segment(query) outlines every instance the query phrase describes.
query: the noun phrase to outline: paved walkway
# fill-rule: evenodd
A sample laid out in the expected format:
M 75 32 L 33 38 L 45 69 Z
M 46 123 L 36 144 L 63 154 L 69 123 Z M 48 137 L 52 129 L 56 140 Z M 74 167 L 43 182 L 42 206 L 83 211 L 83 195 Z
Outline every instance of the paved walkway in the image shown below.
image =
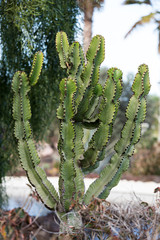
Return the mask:
M 154 182 L 147 182 L 133 181 L 121 180 L 117 186 L 113 188 L 107 200 L 110 202 L 122 203 L 122 204 L 127 202 L 132 203 L 136 201 L 144 201 L 149 203 L 150 204 L 155 204 L 156 199 L 158 195 L 153 192 L 156 187 L 160 187 L 160 182 L 159 184 Z M 11 209 L 17 207 L 24 207 L 30 215 L 42 215 L 46 214 L 48 210 L 40 203 L 38 203 L 33 199 L 28 197 L 31 192 L 30 188 L 26 185 L 29 184 L 29 183 L 26 177 L 6 177 L 5 179 L 6 191 L 9 197 L 8 206 L 6 206 L 6 209 Z M 58 177 L 49 177 L 48 179 L 50 180 L 55 187 L 58 192 Z M 86 178 L 85 179 L 85 186 L 87 190 L 88 186 L 96 179 Z

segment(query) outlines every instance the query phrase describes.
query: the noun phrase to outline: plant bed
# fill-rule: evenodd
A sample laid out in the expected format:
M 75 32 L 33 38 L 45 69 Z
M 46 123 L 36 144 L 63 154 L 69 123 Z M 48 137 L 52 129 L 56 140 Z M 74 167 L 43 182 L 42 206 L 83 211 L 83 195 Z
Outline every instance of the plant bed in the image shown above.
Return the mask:
M 159 199 L 158 197 L 155 205 L 151 206 L 144 202 L 137 202 L 133 204 L 133 202 L 124 205 L 110 204 L 109 202 L 98 199 L 94 199 L 87 207 L 80 207 L 80 210 L 76 213 L 78 217 L 82 218 L 82 226 L 78 229 L 74 229 L 72 225 L 66 224 L 64 228 L 65 221 L 62 222 L 64 231 L 63 233 L 61 222 L 54 212 L 49 213 L 47 216 L 35 217 L 31 217 L 21 209 L 14 209 L 11 211 L 1 211 L 0 218 L 0 227 L 1 239 L 8 240 L 12 239 L 19 240 L 23 239 L 28 240 L 32 239 L 37 240 L 48 239 L 46 240 L 60 239 L 99 240 L 104 239 L 122 240 L 155 239 L 160 239 L 160 229 L 159 224 L 160 220 L 159 207 Z

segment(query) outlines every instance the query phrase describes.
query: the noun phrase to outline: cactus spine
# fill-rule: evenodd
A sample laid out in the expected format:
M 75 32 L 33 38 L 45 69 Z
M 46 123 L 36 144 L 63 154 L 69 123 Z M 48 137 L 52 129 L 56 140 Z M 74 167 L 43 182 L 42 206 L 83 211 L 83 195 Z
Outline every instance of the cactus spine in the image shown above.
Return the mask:
M 120 140 L 116 143 L 114 148 L 115 152 L 110 161 L 102 171 L 98 179 L 93 182 L 85 193 L 83 176 L 84 177 L 85 172 L 91 172 L 98 167 L 100 161 L 104 159 L 106 147 L 112 134 L 113 125 L 118 111 L 119 101 L 122 91 L 122 74 L 121 70 L 114 68 L 109 69 L 107 73 L 107 80 L 103 87 L 99 82 L 99 78 L 100 66 L 104 59 L 105 51 L 105 42 L 103 37 L 98 35 L 93 38 L 85 57 L 82 49 L 79 43 L 75 42 L 70 45 L 65 32 L 58 32 L 56 38 L 56 46 L 60 61 L 61 67 L 65 69 L 68 77 L 62 79 L 59 85 L 60 93 L 60 102 L 57 111 L 57 117 L 60 123 L 60 137 L 58 146 L 60 157 L 59 196 L 55 189 L 47 179 L 44 171 L 38 165 L 40 161 L 33 142 L 30 124 L 31 113 L 30 104 L 28 96 L 31 86 L 35 85 L 38 80 L 42 65 L 43 60 L 43 56 L 41 52 L 36 54 L 31 72 L 28 79 L 24 72 L 17 72 L 14 76 L 12 86 L 14 92 L 13 111 L 13 116 L 15 120 L 15 135 L 18 140 L 18 145 L 19 153 L 22 165 L 25 170 L 30 181 L 35 187 L 42 200 L 48 208 L 53 209 L 57 207 L 59 211 L 64 212 L 70 211 L 70 207 L 73 202 L 77 201 L 81 204 L 89 204 L 93 197 L 105 198 L 109 195 L 110 191 L 118 182 L 122 174 L 129 167 L 129 157 L 134 153 L 135 144 L 139 141 L 141 133 L 141 123 L 144 121 L 146 113 L 146 101 L 145 97 L 149 93 L 150 87 L 148 67 L 144 64 L 140 66 L 134 80 L 132 87 L 133 94 L 128 104 L 126 111 L 126 122 L 122 130 Z M 83 142 L 84 134 L 84 129 L 94 129 L 94 133 L 86 149 Z

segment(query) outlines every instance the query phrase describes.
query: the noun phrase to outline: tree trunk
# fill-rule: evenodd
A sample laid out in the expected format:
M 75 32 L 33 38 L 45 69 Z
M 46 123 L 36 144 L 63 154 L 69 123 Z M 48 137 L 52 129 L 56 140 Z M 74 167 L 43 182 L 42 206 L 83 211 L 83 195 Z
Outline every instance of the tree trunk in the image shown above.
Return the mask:
M 83 36 L 84 52 L 86 53 L 90 43 L 92 35 L 92 23 L 93 13 L 94 7 L 92 1 L 88 0 L 85 1 L 84 12 L 84 27 Z

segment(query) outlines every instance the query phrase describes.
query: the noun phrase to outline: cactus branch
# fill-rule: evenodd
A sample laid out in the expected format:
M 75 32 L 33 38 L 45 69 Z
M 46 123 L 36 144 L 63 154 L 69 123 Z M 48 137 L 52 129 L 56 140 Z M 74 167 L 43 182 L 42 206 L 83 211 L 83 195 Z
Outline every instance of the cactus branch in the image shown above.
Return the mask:
M 42 66 L 43 59 L 43 55 L 40 51 L 34 56 L 33 66 L 30 74 L 30 78 L 28 80 L 27 75 L 23 72 L 16 72 L 13 78 L 12 87 L 14 92 L 13 105 L 13 117 L 15 121 L 15 126 L 14 130 L 15 136 L 18 141 L 18 148 L 21 164 L 27 174 L 28 178 L 31 183 L 35 188 L 41 199 L 47 207 L 51 209 L 55 209 L 59 202 L 59 198 L 57 193 L 55 189 L 52 185 L 47 179 L 45 172 L 39 166 L 40 160 L 33 140 L 32 139 L 32 134 L 31 127 L 29 121 L 31 117 L 31 111 L 30 102 L 28 96 L 29 90 L 30 92 L 31 86 L 29 85 L 34 85 L 38 80 Z
M 123 172 L 126 171 L 129 165 L 129 158 L 133 153 L 135 144 L 139 141 L 140 137 L 141 128 L 140 124 L 144 121 L 146 113 L 146 103 L 145 96 L 148 94 L 150 87 L 148 71 L 148 67 L 144 64 L 139 67 L 139 69 L 132 86 L 133 94 L 131 98 L 127 108 L 126 113 L 127 120 L 122 131 L 120 139 L 115 146 L 115 153 L 112 157 L 109 164 L 104 168 L 100 174 L 100 177 L 91 184 L 85 195 L 84 200 L 85 204 L 88 204 L 91 200 L 93 196 L 102 198 L 106 198 L 109 194 L 110 190 L 117 185 Z

